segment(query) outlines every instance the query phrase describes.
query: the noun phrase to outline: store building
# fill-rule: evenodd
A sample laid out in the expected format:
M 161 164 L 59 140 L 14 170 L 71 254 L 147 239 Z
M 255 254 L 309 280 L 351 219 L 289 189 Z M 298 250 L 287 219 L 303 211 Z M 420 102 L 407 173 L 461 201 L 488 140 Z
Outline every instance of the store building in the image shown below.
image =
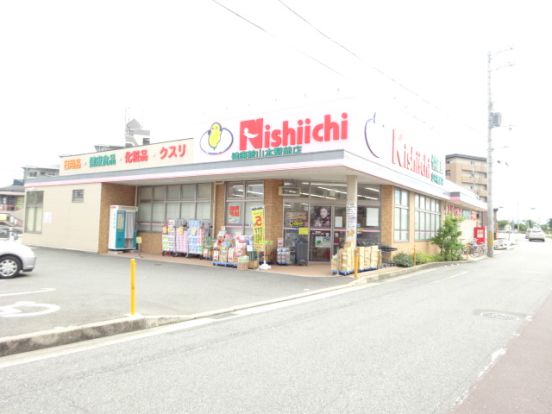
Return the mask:
M 103 253 L 108 251 L 110 205 L 138 206 L 137 225 L 144 252 L 162 254 L 161 230 L 168 220 L 200 220 L 213 236 L 223 227 L 231 234 L 249 234 L 253 231 L 251 209 L 264 208 L 265 239 L 272 241 L 273 250 L 279 237 L 289 246 L 301 239 L 308 244 L 308 261 L 328 261 L 343 243 L 354 243 L 359 245 L 384 244 L 409 253 L 414 251 L 436 252 L 430 241 L 447 213 L 462 215 L 466 228 L 477 226 L 479 214 L 486 207 L 474 194 L 446 180 L 444 174 L 444 157 L 432 150 L 433 139 L 416 121 L 396 113 L 361 112 L 362 106 L 336 103 L 324 108 L 307 108 L 299 111 L 225 121 L 216 119 L 200 127 L 194 138 L 94 153 L 61 157 L 60 176 L 39 178 L 26 183 L 26 207 L 25 240 L 28 244 Z

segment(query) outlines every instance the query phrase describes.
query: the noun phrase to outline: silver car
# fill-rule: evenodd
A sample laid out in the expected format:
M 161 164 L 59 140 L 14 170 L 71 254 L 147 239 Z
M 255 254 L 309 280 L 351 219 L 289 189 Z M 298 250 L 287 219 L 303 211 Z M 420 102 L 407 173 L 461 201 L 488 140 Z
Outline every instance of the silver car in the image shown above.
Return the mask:
M 11 240 L 0 240 L 0 278 L 10 278 L 18 275 L 21 271 L 28 272 L 34 269 L 36 261 L 36 257 L 33 251 L 30 247 L 24 245 L 19 242 Z
M 530 230 L 528 236 L 529 241 L 538 240 L 545 242 L 545 233 L 540 229 L 538 229 L 534 228 Z

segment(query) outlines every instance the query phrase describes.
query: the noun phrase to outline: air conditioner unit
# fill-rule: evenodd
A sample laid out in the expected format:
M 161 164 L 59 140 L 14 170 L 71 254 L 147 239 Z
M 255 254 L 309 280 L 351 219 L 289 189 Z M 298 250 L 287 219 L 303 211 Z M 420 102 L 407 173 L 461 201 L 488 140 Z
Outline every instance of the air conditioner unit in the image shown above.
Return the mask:
M 296 197 L 300 196 L 300 189 L 299 187 L 281 186 L 280 185 L 278 193 L 280 196 L 291 197 Z

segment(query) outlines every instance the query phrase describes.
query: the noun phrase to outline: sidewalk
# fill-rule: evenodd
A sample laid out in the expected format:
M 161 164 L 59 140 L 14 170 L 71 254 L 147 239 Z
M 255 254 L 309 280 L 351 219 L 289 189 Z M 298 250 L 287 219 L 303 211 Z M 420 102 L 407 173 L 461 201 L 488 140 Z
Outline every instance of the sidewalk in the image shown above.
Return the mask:
M 305 277 L 336 277 L 331 272 L 330 264 L 325 262 L 311 262 L 308 266 L 290 265 L 284 265 L 272 264 L 270 270 L 261 271 L 264 273 L 277 274 L 282 274 Z M 182 256 L 172 257 L 174 256 L 165 256 L 158 254 L 152 254 L 132 252 L 127 252 L 121 253 L 111 252 L 106 255 L 128 258 L 133 258 L 145 260 L 188 265 L 199 266 L 210 268 L 214 267 L 211 260 L 195 258 L 189 258 Z M 229 267 L 228 271 L 237 270 Z M 254 270 L 248 270 L 252 272 Z
M 527 323 L 517 338 L 513 339 L 507 347 L 506 352 L 486 374 L 473 386 L 468 396 L 452 413 L 457 414 L 474 414 L 499 413 L 503 414 L 532 413 L 539 414 L 552 412 L 552 394 L 550 390 L 552 382 L 552 355 L 549 350 L 552 339 L 552 299 L 550 296 L 534 317 L 533 321 Z

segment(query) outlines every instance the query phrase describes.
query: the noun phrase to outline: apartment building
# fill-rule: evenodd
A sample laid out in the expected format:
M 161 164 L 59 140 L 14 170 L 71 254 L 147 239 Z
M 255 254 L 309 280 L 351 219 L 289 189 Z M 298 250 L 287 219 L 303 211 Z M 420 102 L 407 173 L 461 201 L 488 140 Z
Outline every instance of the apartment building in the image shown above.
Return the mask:
M 468 189 L 477 195 L 480 200 L 486 202 L 487 200 L 487 158 L 461 154 L 448 154 L 446 157 L 446 177 L 447 179 Z

